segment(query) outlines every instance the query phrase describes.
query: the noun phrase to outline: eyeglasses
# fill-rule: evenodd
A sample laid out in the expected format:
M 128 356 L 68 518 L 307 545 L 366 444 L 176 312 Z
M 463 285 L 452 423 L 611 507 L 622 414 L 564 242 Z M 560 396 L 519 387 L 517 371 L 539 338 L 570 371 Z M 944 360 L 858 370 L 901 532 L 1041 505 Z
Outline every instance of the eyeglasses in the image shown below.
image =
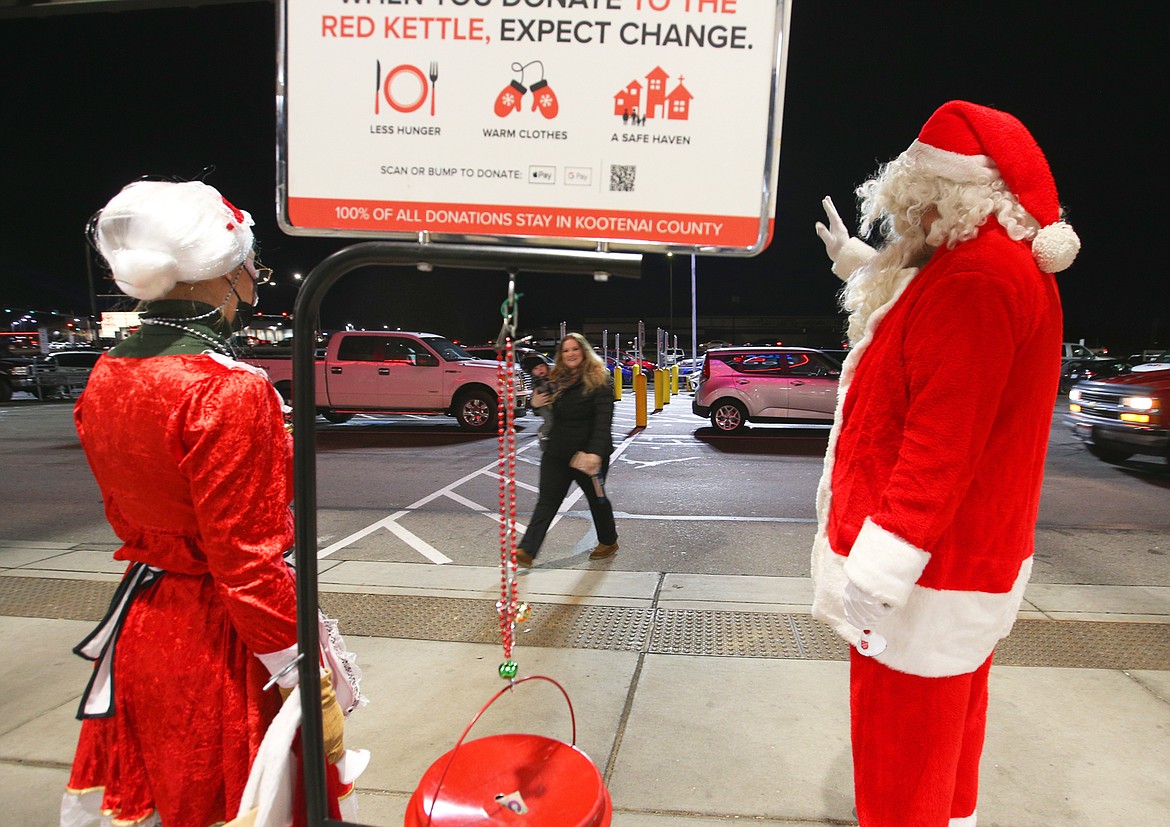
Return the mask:
M 265 266 L 254 260 L 250 266 L 245 261 L 245 268 L 256 285 L 263 285 L 269 283 L 273 276 L 273 269 Z

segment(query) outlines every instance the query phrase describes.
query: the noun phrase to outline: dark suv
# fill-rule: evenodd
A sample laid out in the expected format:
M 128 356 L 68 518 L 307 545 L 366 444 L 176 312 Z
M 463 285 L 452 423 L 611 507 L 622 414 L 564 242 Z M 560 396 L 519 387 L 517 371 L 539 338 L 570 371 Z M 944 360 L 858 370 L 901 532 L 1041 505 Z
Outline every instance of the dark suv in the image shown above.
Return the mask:
M 748 422 L 767 423 L 830 424 L 834 417 L 841 368 L 837 361 L 819 350 L 787 347 L 737 347 L 714 349 L 707 352 L 692 406 L 693 414 L 709 418 L 716 429 L 726 432 L 737 431 Z

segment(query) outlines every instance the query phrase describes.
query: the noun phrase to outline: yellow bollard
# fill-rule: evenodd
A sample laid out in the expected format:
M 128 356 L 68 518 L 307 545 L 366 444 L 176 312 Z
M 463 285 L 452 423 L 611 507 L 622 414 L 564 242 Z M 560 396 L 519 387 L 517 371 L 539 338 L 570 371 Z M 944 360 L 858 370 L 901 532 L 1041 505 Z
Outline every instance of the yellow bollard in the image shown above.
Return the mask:
M 654 375 L 655 405 L 654 412 L 660 412 L 663 408 L 663 397 L 662 392 L 664 384 L 661 378 L 662 371 L 655 368 Z
M 660 370 L 660 375 L 663 387 L 662 392 L 662 403 L 664 407 L 670 404 L 671 400 L 671 371 L 668 367 Z
M 670 370 L 671 372 L 671 385 L 672 395 L 679 395 L 679 369 L 677 364 L 671 366 Z
M 643 428 L 647 426 L 647 398 L 646 377 L 638 371 L 636 371 L 633 378 L 633 383 L 636 402 L 635 406 L 636 410 L 636 426 Z
M 622 398 L 622 374 L 620 365 L 615 363 L 613 374 L 614 400 L 619 402 Z

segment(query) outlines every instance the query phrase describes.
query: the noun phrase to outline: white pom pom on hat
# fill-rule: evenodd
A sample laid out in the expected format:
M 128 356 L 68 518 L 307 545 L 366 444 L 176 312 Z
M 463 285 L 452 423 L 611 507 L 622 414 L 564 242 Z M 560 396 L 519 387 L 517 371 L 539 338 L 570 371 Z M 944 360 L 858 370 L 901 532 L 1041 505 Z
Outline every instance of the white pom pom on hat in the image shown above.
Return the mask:
M 134 298 L 149 300 L 163 297 L 179 282 L 197 282 L 225 275 L 244 262 L 253 247 L 252 218 L 248 213 L 233 206 L 215 188 L 201 182 L 138 181 L 126 186 L 99 212 L 93 224 L 93 241 L 109 265 L 118 287 Z
M 1054 180 L 1044 154 L 1027 128 L 1016 118 L 1008 113 L 965 101 L 954 100 L 941 105 L 924 124 L 917 139 L 907 152 L 913 155 L 919 164 L 953 180 L 978 180 L 993 165 L 999 172 L 1005 184 L 1028 213 L 1037 220 L 1041 228 L 1032 243 L 1033 257 L 1041 271 L 1055 273 L 1069 268 L 1080 249 L 1080 240 L 1071 226 L 1060 220 L 1060 206 Z

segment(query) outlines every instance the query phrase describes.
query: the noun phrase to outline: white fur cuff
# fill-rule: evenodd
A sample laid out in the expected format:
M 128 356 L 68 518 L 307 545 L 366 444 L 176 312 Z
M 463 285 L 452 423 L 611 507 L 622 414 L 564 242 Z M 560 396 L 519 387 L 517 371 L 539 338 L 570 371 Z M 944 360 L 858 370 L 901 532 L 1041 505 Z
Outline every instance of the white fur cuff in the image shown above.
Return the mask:
M 844 565 L 845 574 L 856 586 L 896 608 L 904 605 L 932 555 L 915 547 L 866 518 Z
M 876 250 L 856 237 L 849 237 L 842 247 L 833 263 L 832 272 L 844 281 L 848 280 L 851 274 L 866 263 L 877 254 Z
M 299 681 L 299 670 L 295 663 L 298 653 L 297 643 L 285 649 L 265 654 L 257 654 L 256 656 L 268 670 L 270 675 L 274 675 L 284 672 L 277 681 L 278 685 L 287 689 L 296 686 Z M 290 665 L 293 666 L 285 671 Z

